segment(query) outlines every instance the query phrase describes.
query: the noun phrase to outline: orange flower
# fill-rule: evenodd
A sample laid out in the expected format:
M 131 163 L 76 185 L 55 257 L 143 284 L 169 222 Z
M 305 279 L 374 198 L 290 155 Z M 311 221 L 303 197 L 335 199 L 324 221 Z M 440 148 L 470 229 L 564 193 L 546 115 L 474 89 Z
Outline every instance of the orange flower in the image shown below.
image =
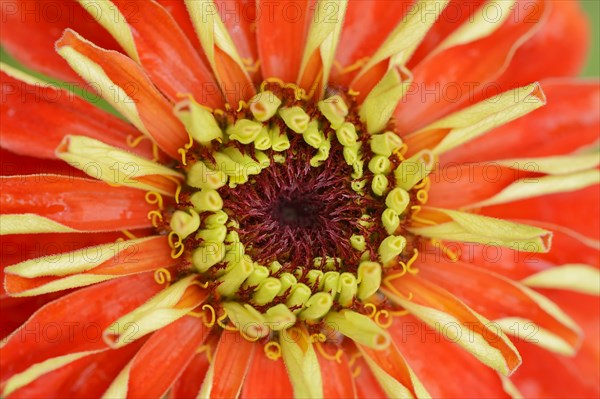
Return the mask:
M 2 46 L 26 65 L 56 78 L 74 82 L 80 96 L 2 63 L 2 183 L 0 229 L 3 239 L 2 345 L 0 349 L 0 387 L 3 397 L 170 397 L 594 397 L 599 395 L 599 184 L 597 139 L 600 125 L 599 82 L 553 79 L 577 74 L 587 48 L 588 28 L 576 2 L 531 0 L 261 1 L 244 0 L 130 1 L 2 1 Z

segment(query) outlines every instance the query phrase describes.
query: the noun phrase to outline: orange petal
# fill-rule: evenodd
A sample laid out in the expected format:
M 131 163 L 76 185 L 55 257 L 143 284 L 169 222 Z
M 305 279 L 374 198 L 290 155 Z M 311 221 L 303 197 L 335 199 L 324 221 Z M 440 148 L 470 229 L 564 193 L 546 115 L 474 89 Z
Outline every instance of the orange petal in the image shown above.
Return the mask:
M 348 6 L 336 56 L 336 63 L 332 71 L 331 81 L 348 86 L 360 69 L 361 61 L 372 55 L 401 20 L 415 0 L 401 0 L 394 2 L 394 6 L 390 8 L 390 2 L 386 0 L 370 0 L 368 1 L 349 1 Z
M 46 285 L 56 283 L 60 284 L 60 280 L 66 280 L 75 276 L 85 277 L 85 275 L 96 277 L 101 281 L 127 275 L 142 273 L 155 270 L 159 268 L 169 268 L 180 264 L 180 259 L 173 259 L 168 241 L 166 236 L 156 236 L 139 242 L 125 241 L 107 250 L 115 255 L 91 269 L 81 273 L 57 276 L 48 275 L 29 278 L 15 274 L 9 269 L 6 273 L 4 284 L 7 294 L 18 296 L 32 290 L 43 290 Z M 90 255 L 84 256 L 83 260 L 90 263 L 102 256 L 102 247 L 87 247 L 85 253 Z M 60 258 L 73 257 L 72 265 L 76 265 L 72 252 L 49 257 L 49 263 L 58 262 Z M 92 280 L 84 283 L 71 282 L 66 284 L 69 288 L 93 284 Z M 56 288 L 47 288 L 47 289 L 55 292 Z
M 460 345 L 467 350 L 483 363 L 506 375 L 510 375 L 522 363 L 519 354 L 505 335 L 498 329 L 491 325 L 480 315 L 475 312 L 447 291 L 436 285 L 422 278 L 408 274 L 401 276 L 390 273 L 384 280 L 381 289 L 391 300 L 397 303 Z
M 106 143 L 131 151 L 148 158 L 153 158 L 152 147 L 147 140 L 134 148 L 126 144 L 129 136 L 132 140 L 140 135 L 139 131 L 129 124 L 91 104 L 69 91 L 42 84 L 31 84 L 3 72 L 0 72 L 2 100 L 0 108 L 3 129 L 2 138 L 2 146 L 16 153 L 44 158 L 56 158 L 54 151 L 66 134 L 82 135 L 102 140 Z M 90 100 L 97 99 L 95 94 Z
M 504 391 L 498 373 L 484 365 L 468 353 L 445 338 L 439 333 L 412 316 L 405 316 L 396 320 L 390 328 L 391 334 L 398 347 L 433 398 L 487 398 L 491 399 L 510 398 Z
M 105 351 L 87 356 L 58 369 L 43 375 L 43 377 L 36 380 L 11 394 L 10 398 L 32 399 L 37 398 L 42 399 L 50 397 L 75 398 L 83 399 L 101 396 L 119 372 L 135 354 L 140 347 L 142 342 L 136 342 L 118 350 Z
M 210 364 L 205 352 L 195 354 L 193 358 L 172 387 L 169 394 L 169 399 L 179 399 L 196 398 L 200 390 L 203 381 Z
M 367 399 L 378 398 L 383 398 L 387 397 L 386 393 L 383 390 L 369 368 L 368 364 L 362 356 L 354 358 L 352 367 L 353 369 L 354 383 L 356 387 L 357 394 L 356 398 L 363 398 Z
M 2 161 L 0 164 L 0 176 L 32 175 L 33 174 L 55 174 L 76 177 L 86 177 L 84 173 L 72 167 L 63 161 L 37 158 L 28 156 L 19 155 L 0 147 L 0 155 Z M 2 140 L 1 146 L 4 142 Z
M 298 77 L 301 60 L 304 48 L 308 25 L 312 17 L 312 11 L 309 6 L 309 0 L 292 0 L 281 3 L 264 0 L 257 0 L 257 9 L 262 12 L 257 17 L 257 30 L 258 52 L 260 59 L 263 79 L 277 78 L 287 82 L 295 82 Z M 290 12 L 289 18 L 285 12 Z
M 126 0 L 122 1 L 113 1 L 126 20 L 130 27 L 140 63 L 154 84 L 173 102 L 177 102 L 180 94 L 191 93 L 198 102 L 212 108 L 222 108 L 224 103 L 216 82 L 210 71 L 194 49 L 184 33 L 170 14 L 164 8 L 154 1 L 133 2 Z
M 67 29 L 56 45 L 59 52 L 69 50 L 99 66 L 104 73 L 112 83 L 111 90 L 107 89 L 102 91 L 102 96 L 109 101 L 114 101 L 117 89 L 125 92 L 133 103 L 119 104 L 130 112 L 135 112 L 137 117 L 130 121 L 140 130 L 145 131 L 158 145 L 162 149 L 173 158 L 179 159 L 178 149 L 188 142 L 188 136 L 184 127 L 172 112 L 172 106 L 154 86 L 140 66 L 127 56 L 113 51 L 108 51 L 94 45 L 71 30 Z M 84 64 L 78 66 L 82 71 L 90 65 Z
M 258 399 L 271 398 L 293 398 L 293 391 L 283 360 L 280 358 L 276 361 L 268 359 L 263 350 L 257 350 L 254 356 L 244 383 L 242 388 L 241 397 L 249 399 L 254 398 Z
M 214 0 L 223 21 L 247 69 L 246 69 L 254 82 L 258 84 L 262 81 L 258 55 L 256 31 L 256 19 L 258 11 L 256 9 L 256 0 Z
M 512 14 L 493 34 L 473 42 L 448 48 L 428 58 L 413 69 L 414 81 L 406 96 L 397 108 L 395 113 L 398 131 L 403 134 L 411 132 L 425 126 L 456 109 L 478 100 L 474 94 L 484 89 L 493 91 L 487 96 L 499 94 L 498 87 L 490 83 L 501 73 L 512 57 L 515 49 L 521 45 L 525 37 L 533 32 L 547 10 L 541 0 L 535 2 L 527 1 L 517 2 Z
M 54 43 L 66 28 L 73 28 L 92 40 L 103 48 L 120 50 L 120 46 L 116 42 L 97 22 L 90 18 L 88 12 L 75 1 L 67 0 L 49 3 L 42 3 L 36 0 L 18 0 L 3 2 L 1 9 L 2 27 L 1 44 L 4 49 L 27 67 L 34 69 L 47 75 L 73 83 L 79 83 L 83 82 L 80 78 L 56 52 L 54 47 Z
M 566 321 L 562 319 L 563 313 L 559 310 L 552 309 L 553 305 L 545 303 L 543 299 L 538 299 L 532 291 L 515 282 L 480 268 L 461 262 L 438 261 L 434 263 L 423 263 L 420 269 L 419 276 L 444 288 L 459 298 L 476 311 L 491 320 L 498 320 L 504 318 L 521 318 L 529 321 L 533 330 L 533 324 L 555 335 L 561 339 L 575 351 L 581 339 L 579 329 L 570 320 Z M 528 339 L 517 337 L 516 340 Z
M 503 87 L 508 88 L 512 85 L 526 84 L 533 81 L 562 76 L 577 76 L 585 64 L 590 46 L 591 33 L 589 20 L 579 1 L 571 0 L 567 1 L 549 1 L 550 11 L 548 18 L 544 20 L 539 30 L 517 50 L 508 68 L 497 82 Z
M 450 209 L 456 209 L 488 199 L 492 197 L 517 180 L 539 176 L 539 174 L 509 168 L 492 162 L 477 164 L 469 163 L 463 164 L 447 163 L 442 165 L 430 175 L 431 186 L 428 195 L 428 205 L 442 207 Z
M 209 65 L 201 45 L 192 23 L 186 6 L 183 1 L 163 0 L 154 0 L 157 2 L 169 12 L 177 24 L 185 34 L 188 39 L 205 65 Z
M 450 1 L 438 19 L 424 38 L 422 42 L 411 58 L 408 66 L 409 70 L 413 68 L 417 65 L 429 54 L 451 33 L 469 19 L 484 2 L 484 0 L 472 0 L 468 1 L 462 0 L 450 0 Z
M 536 197 L 510 203 L 482 208 L 481 213 L 486 215 L 504 219 L 526 219 L 563 226 L 596 240 L 600 240 L 600 192 L 598 184 L 588 188 L 571 192 Z
M 440 161 L 450 163 L 455 162 L 481 162 L 505 158 L 508 153 L 512 158 L 537 157 L 566 154 L 574 151 L 597 140 L 600 129 L 600 83 L 596 81 L 580 81 L 573 79 L 568 80 L 544 81 L 541 85 L 547 98 L 547 105 L 534 112 L 496 129 L 445 154 Z
M 356 391 L 355 382 L 349 364 L 349 360 L 347 354 L 335 344 L 321 343 L 315 344 L 320 347 L 316 349 L 317 358 L 321 369 L 323 388 L 323 395 L 327 398 L 338 398 L 343 399 L 356 397 Z
M 254 356 L 255 350 L 261 350 L 262 346 L 246 340 L 237 332 L 232 332 L 224 330 L 221 335 L 214 358 L 203 384 L 203 392 L 209 393 L 210 398 L 215 398 L 238 397 L 242 387 L 246 374 Z
M 112 187 L 102 182 L 94 180 L 56 175 L 27 175 L 27 176 L 0 177 L 2 188 L 0 199 L 2 206 L 2 214 L 24 214 L 33 213 L 74 230 L 95 232 L 142 228 L 152 226 L 147 216 L 148 212 L 155 209 L 157 205 L 147 204 L 144 191 L 122 187 Z M 103 198 L 102 202 L 97 200 Z
M 197 349 L 206 338 L 208 331 L 200 319 L 189 316 L 185 316 L 153 334 L 138 352 L 132 361 L 129 373 L 127 396 L 133 398 L 161 398 L 177 378 L 185 369 L 193 357 Z
M 417 398 L 427 395 L 420 381 L 418 381 L 404 358 L 394 343 L 387 348 L 380 351 L 375 350 L 359 345 L 360 350 L 366 358 L 367 363 L 372 362 L 370 366 L 379 368 L 381 372 L 386 374 L 401 385 L 412 397 Z M 393 393 L 389 391 L 387 393 L 389 397 Z M 374 368 L 372 373 L 376 374 Z
M 162 288 L 154 280 L 153 275 L 145 274 L 129 276 L 88 287 L 64 296 L 42 307 L 22 326 L 6 339 L 5 345 L 0 348 L 0 362 L 3 372 L 1 379 L 3 384 L 11 377 L 38 363 L 67 354 L 108 348 L 102 337 L 102 332 L 115 320 L 138 307 L 158 292 Z

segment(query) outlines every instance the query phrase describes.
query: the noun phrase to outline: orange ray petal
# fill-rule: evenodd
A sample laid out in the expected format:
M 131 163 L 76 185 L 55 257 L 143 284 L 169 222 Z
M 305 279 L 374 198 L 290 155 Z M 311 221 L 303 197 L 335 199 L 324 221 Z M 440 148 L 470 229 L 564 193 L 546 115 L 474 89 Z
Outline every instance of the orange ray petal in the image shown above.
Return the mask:
M 579 1 L 550 1 L 550 14 L 538 31 L 517 50 L 508 68 L 498 80 L 499 85 L 508 88 L 521 82 L 525 84 L 542 79 L 566 76 L 577 76 L 585 64 L 590 46 L 591 33 L 589 20 Z M 561 34 L 568 31 L 568 35 Z
M 268 359 L 263 350 L 258 350 L 255 354 L 242 388 L 241 397 L 249 399 L 256 398 L 256 399 L 271 398 L 293 398 L 293 391 L 283 360 L 280 358 L 276 361 Z
M 26 66 L 53 77 L 75 84 L 84 83 L 81 79 L 55 51 L 54 44 L 59 37 L 61 32 L 68 28 L 73 28 L 104 48 L 121 51 L 120 47 L 116 42 L 96 21 L 89 17 L 88 13 L 77 1 L 67 0 L 49 3 L 43 3 L 37 0 L 17 0 L 4 2 L 0 9 L 2 21 L 2 32 L 0 43 L 5 50 Z
M 198 394 L 205 376 L 210 364 L 206 353 L 196 353 L 193 358 L 174 384 L 169 392 L 169 399 L 180 399 L 195 398 Z
M 206 338 L 208 331 L 200 319 L 189 316 L 185 316 L 153 334 L 138 352 L 132 361 L 129 373 L 127 396 L 133 398 L 161 398 L 177 378 L 185 369 L 194 356 L 196 350 Z
M 513 56 L 515 48 L 519 47 L 527 36 L 533 32 L 547 11 L 542 0 L 536 2 L 520 1 L 504 24 L 492 34 L 473 42 L 448 48 L 428 58 L 413 69 L 414 81 L 406 96 L 397 108 L 395 113 L 398 131 L 403 134 L 417 130 L 461 107 L 476 102 L 478 98 L 474 94 L 486 88 L 490 90 L 490 83 L 500 74 Z M 492 84 L 490 96 L 499 94 L 498 87 Z
M 394 324 L 389 328 L 394 341 L 411 366 L 417 376 L 433 398 L 461 398 L 465 397 L 497 399 L 510 397 L 503 389 L 502 384 L 497 372 L 485 366 L 470 354 L 445 338 L 439 333 L 412 316 L 405 316 L 395 320 Z
M 464 348 L 468 350 L 482 362 L 506 375 L 510 375 L 522 363 L 519 354 L 505 335 L 494 326 L 490 326 L 487 321 L 447 291 L 436 285 L 420 277 L 407 274 L 399 277 L 391 272 L 384 280 L 381 289 L 392 301 L 396 302 L 427 323 L 449 337 Z
M 332 81 L 348 86 L 359 70 L 360 61 L 372 55 L 401 20 L 415 0 L 403 0 L 395 1 L 392 8 L 389 0 L 371 0 L 369 1 L 350 1 L 348 5 L 340 39 L 340 44 L 336 53 L 336 63 L 332 71 Z
M 112 187 L 102 182 L 94 180 L 56 175 L 30 175 L 22 176 L 4 177 L 0 178 L 2 189 L 0 200 L 2 207 L 2 214 L 21 214 L 34 213 L 75 230 L 97 232 L 151 227 L 151 223 L 147 216 L 148 212 L 155 209 L 156 205 L 148 204 L 145 200 L 145 193 L 140 190 L 122 187 Z M 103 198 L 102 202 L 97 200 Z
M 308 0 L 293 0 L 282 3 L 272 2 L 270 3 L 266 0 L 257 0 L 257 8 L 261 11 L 261 15 L 257 17 L 257 30 L 258 52 L 260 59 L 263 79 L 278 78 L 286 82 L 295 82 L 298 76 L 302 56 L 304 48 L 307 31 L 312 15 Z M 286 11 L 294 14 L 286 16 Z
M 563 321 L 560 312 L 552 310 L 550 305 L 538 300 L 534 293 L 519 284 L 487 271 L 462 262 L 439 261 L 432 263 L 423 263 L 420 268 L 419 276 L 424 278 L 442 287 L 458 297 L 474 310 L 491 320 L 517 317 L 527 320 L 559 337 L 574 350 L 578 347 L 581 338 L 578 328 L 570 322 Z M 520 340 L 527 339 L 518 337 L 514 340 Z M 484 290 L 486 295 L 481 295 Z
M 19 295 L 31 290 L 44 290 L 44 286 L 54 283 L 60 284 L 60 280 L 66 280 L 78 276 L 84 278 L 86 274 L 92 277 L 96 277 L 101 281 L 127 275 L 142 273 L 155 270 L 159 268 L 169 268 L 178 265 L 181 261 L 171 256 L 171 250 L 166 236 L 158 236 L 142 241 L 126 241 L 118 244 L 110 249 L 105 247 L 104 251 L 109 251 L 114 254 L 111 258 L 101 263 L 92 269 L 79 273 L 67 275 L 47 275 L 32 277 L 27 277 L 15 274 L 8 269 L 5 276 L 4 285 L 6 292 L 10 295 Z M 89 247 L 85 250 L 89 255 L 83 258 L 84 262 L 91 263 L 103 255 L 101 247 Z M 72 254 L 65 253 L 48 258 L 50 263 L 57 263 L 61 258 L 72 257 Z M 92 279 L 85 283 L 72 282 L 67 284 L 68 288 L 93 284 Z M 54 291 L 57 289 L 47 288 Z M 71 262 L 74 266 L 75 260 Z
M 44 158 L 56 158 L 54 151 L 66 134 L 82 135 L 98 139 L 110 144 L 136 153 L 147 158 L 153 158 L 151 142 L 142 141 L 139 146 L 132 147 L 127 144 L 128 137 L 133 140 L 141 133 L 131 125 L 93 105 L 69 91 L 42 84 L 31 84 L 16 78 L 2 71 L 0 75 L 3 101 L 0 106 L 0 116 L 2 120 L 2 146 L 16 153 Z M 97 98 L 95 94 L 91 99 Z
M 548 101 L 546 105 L 532 113 L 500 127 L 443 155 L 439 162 L 444 163 L 491 161 L 504 158 L 508 153 L 513 158 L 561 155 L 574 151 L 597 140 L 600 129 L 600 82 L 584 81 L 573 79 L 540 82 Z
M 125 17 L 130 27 L 140 63 L 154 84 L 174 103 L 180 99 L 179 94 L 191 93 L 198 102 L 212 108 L 222 108 L 224 103 L 216 82 L 209 69 L 198 55 L 185 35 L 172 16 L 164 8 L 154 1 L 135 2 L 135 12 L 131 12 L 133 7 L 131 1 L 126 0 L 112 1 Z
M 316 352 L 320 367 L 322 376 L 323 390 L 323 397 L 344 399 L 356 397 L 356 391 L 355 382 L 349 364 L 349 359 L 346 353 L 335 344 L 321 343 L 316 343 L 321 348 L 317 348 Z
M 221 334 L 216 350 L 211 368 L 204 381 L 203 391 L 207 392 L 211 398 L 238 397 L 242 387 L 246 374 L 254 356 L 255 350 L 261 350 L 262 346 L 258 344 L 250 342 L 245 339 L 237 332 L 232 332 L 224 330 Z M 206 386 L 208 383 L 210 387 Z
M 127 56 L 113 51 L 108 51 L 94 45 L 71 30 L 67 29 L 56 45 L 58 51 L 72 50 L 77 54 L 100 66 L 103 72 L 113 84 L 113 90 L 103 90 L 101 94 L 108 101 L 114 100 L 116 93 L 114 89 L 119 89 L 125 92 L 134 104 L 120 104 L 125 107 L 133 107 L 138 116 L 140 126 L 136 125 L 139 129 L 145 129 L 149 135 L 158 145 L 162 149 L 173 158 L 179 159 L 180 154 L 176 151 L 189 141 L 184 127 L 172 112 L 172 106 L 167 100 L 154 86 L 140 66 Z M 77 68 L 86 68 L 83 64 Z
M 3 386 L 8 379 L 35 364 L 67 354 L 109 348 L 102 338 L 102 332 L 115 320 L 138 307 L 163 288 L 155 282 L 151 274 L 147 274 L 128 276 L 85 288 L 64 296 L 42 307 L 22 326 L 6 339 L 6 343 L 0 350 L 0 362 L 3 372 L 1 379 Z
M 9 398 L 36 399 L 42 399 L 50 397 L 76 398 L 84 399 L 101 396 L 119 372 L 130 360 L 141 346 L 142 342 L 136 342 L 121 349 L 106 351 L 87 356 L 58 369 L 50 372 L 38 379 L 11 394 Z

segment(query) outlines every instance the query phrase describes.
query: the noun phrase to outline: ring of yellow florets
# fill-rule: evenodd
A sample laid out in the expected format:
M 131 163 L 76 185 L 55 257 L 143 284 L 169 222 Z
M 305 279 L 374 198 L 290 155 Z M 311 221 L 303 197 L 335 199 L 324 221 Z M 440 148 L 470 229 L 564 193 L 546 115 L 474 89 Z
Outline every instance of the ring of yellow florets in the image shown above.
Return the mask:
M 211 112 L 190 99 L 179 104 L 175 110 L 194 140 L 182 152 L 182 162 L 187 175 L 187 185 L 178 195 L 178 207 L 170 216 L 169 236 L 174 245 L 174 256 L 183 256 L 212 288 L 219 308 L 219 325 L 227 318 L 236 325 L 253 325 L 244 335 L 251 339 L 258 339 L 269 332 L 288 328 L 299 320 L 313 326 L 319 335 L 319 323 L 360 323 L 365 313 L 374 318 L 376 308 L 372 302 L 380 303 L 377 293 L 381 282 L 383 268 L 402 266 L 406 271 L 414 257 L 407 253 L 404 223 L 418 207 L 415 203 L 422 200 L 424 182 L 402 156 L 406 148 L 393 130 L 371 135 L 367 133 L 351 95 L 341 91 L 315 104 L 303 98 L 301 90 L 291 85 L 265 83 L 253 99 L 236 110 Z M 325 231 L 326 239 L 298 241 L 316 244 L 304 250 L 277 245 L 278 233 L 276 223 L 289 208 L 272 207 L 274 195 L 293 203 L 302 202 L 302 210 L 325 219 L 338 207 L 343 210 Z M 291 219 L 301 225 L 296 231 L 286 231 L 291 235 L 307 232 L 295 213 Z M 277 181 L 284 174 L 293 190 Z M 261 207 L 275 210 L 276 216 L 264 210 L 256 211 Z M 319 190 L 325 195 L 315 199 L 313 193 Z M 326 209 L 328 198 L 335 203 Z

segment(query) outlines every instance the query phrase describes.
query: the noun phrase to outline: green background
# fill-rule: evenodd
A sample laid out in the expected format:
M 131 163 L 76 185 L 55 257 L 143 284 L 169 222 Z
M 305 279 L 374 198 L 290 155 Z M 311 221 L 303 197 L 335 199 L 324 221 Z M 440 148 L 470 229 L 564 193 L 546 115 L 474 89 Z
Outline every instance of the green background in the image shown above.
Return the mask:
M 591 76 L 596 77 L 600 76 L 600 0 L 583 0 L 582 5 L 588 14 L 592 25 L 592 43 L 588 60 L 587 65 L 582 74 L 584 76 Z

